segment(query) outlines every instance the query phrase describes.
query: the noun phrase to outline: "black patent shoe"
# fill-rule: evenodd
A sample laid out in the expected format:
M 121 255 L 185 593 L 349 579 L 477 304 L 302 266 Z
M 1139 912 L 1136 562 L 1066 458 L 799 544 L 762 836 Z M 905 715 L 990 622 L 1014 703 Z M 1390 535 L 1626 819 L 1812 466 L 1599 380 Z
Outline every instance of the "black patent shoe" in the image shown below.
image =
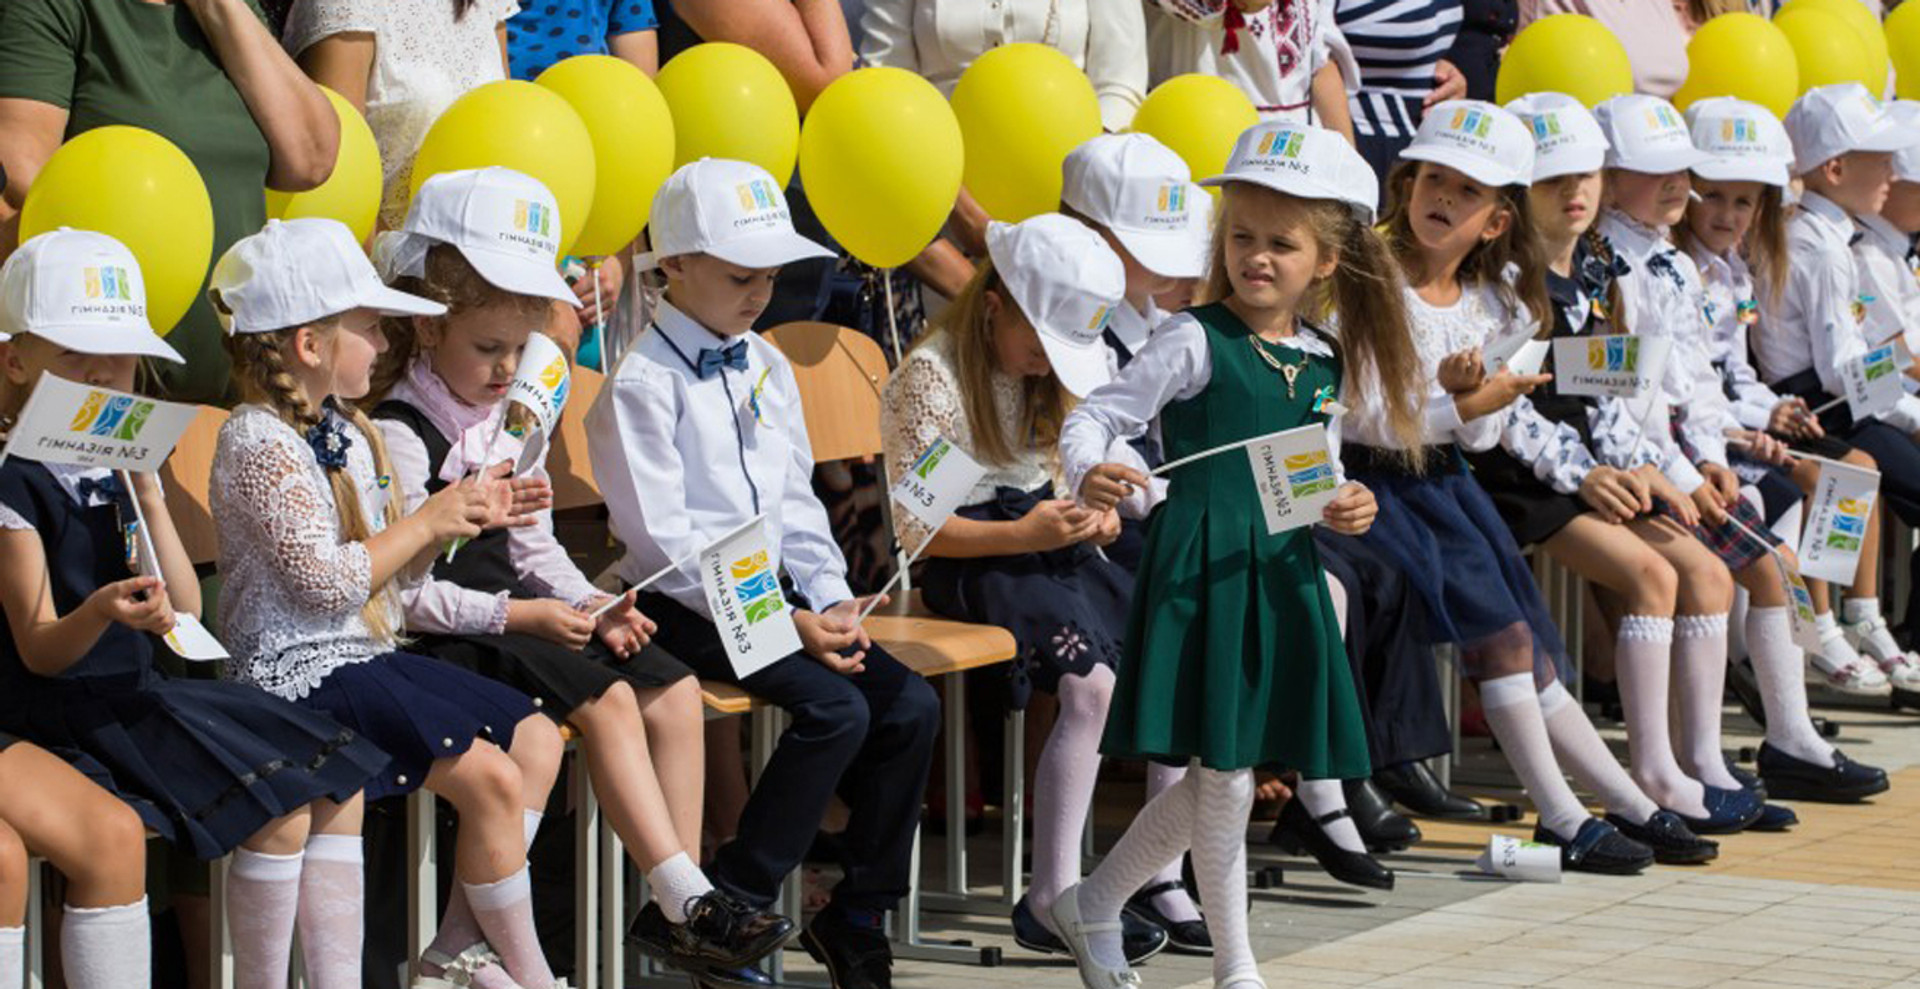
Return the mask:
M 749 966 L 779 948 L 791 935 L 795 925 L 785 917 L 754 908 L 730 894 L 716 888 L 689 902 L 685 924 L 672 924 L 655 902 L 646 903 L 628 930 L 627 941 L 649 955 L 682 970 L 698 973 L 710 968 L 733 969 Z
M 891 976 L 892 957 L 890 942 L 882 929 L 864 927 L 851 922 L 837 909 L 831 905 L 818 913 L 801 935 L 801 944 L 809 956 L 826 967 L 833 989 L 892 989 Z
M 1595 818 L 1588 818 L 1581 826 L 1575 838 L 1570 842 L 1544 826 L 1537 826 L 1532 837 L 1536 843 L 1548 844 L 1560 848 L 1562 870 L 1611 875 L 1633 875 L 1641 872 L 1655 862 L 1655 852 L 1646 845 L 1623 835 L 1612 825 Z
M 1423 760 L 1380 768 L 1371 779 L 1398 803 L 1417 815 L 1440 819 L 1463 820 L 1486 820 L 1488 815 L 1486 807 L 1478 802 L 1451 792 L 1433 774 Z
M 1170 933 L 1146 917 L 1123 910 L 1121 918 L 1123 951 L 1130 965 L 1139 965 L 1158 954 L 1169 945 Z M 1064 941 L 1043 925 L 1031 908 L 1027 897 L 1022 897 L 1013 910 L 1011 919 L 1016 945 L 1038 953 L 1068 956 L 1071 952 Z
M 692 976 L 693 985 L 698 989 L 771 989 L 779 984 L 757 966 L 742 966 L 737 968 L 719 969 L 710 969 Z
M 1743 768 L 1730 756 L 1725 756 L 1724 760 L 1728 772 L 1741 786 L 1764 802 L 1769 795 L 1764 782 L 1754 773 Z
M 1763 804 L 1761 815 L 1746 830 L 1750 832 L 1784 832 L 1799 824 L 1799 820 L 1795 811 L 1782 804 Z
M 1608 814 L 1605 820 L 1624 836 L 1652 849 L 1656 863 L 1672 865 L 1688 865 L 1705 863 L 1717 857 L 1719 849 L 1717 842 L 1700 837 L 1690 830 L 1678 814 L 1658 809 L 1644 824 L 1635 824 L 1620 815 Z
M 1167 935 L 1166 950 L 1179 954 L 1211 956 L 1214 950 L 1210 935 L 1203 919 L 1177 922 L 1169 920 L 1154 904 L 1154 898 L 1164 893 L 1179 891 L 1184 892 L 1187 888 L 1183 882 L 1175 880 L 1153 885 L 1141 890 L 1130 899 L 1124 913 L 1136 913 L 1144 920 L 1161 928 Z
M 1732 834 L 1744 830 L 1760 818 L 1764 807 L 1762 800 L 1745 789 L 1726 789 L 1705 784 L 1703 798 L 1705 816 L 1697 817 L 1675 813 L 1696 835 L 1715 835 Z
M 1775 799 L 1835 803 L 1855 802 L 1888 790 L 1889 784 L 1884 770 L 1854 762 L 1835 749 L 1835 766 L 1824 767 L 1786 754 L 1763 742 L 1759 750 L 1756 765 L 1760 776 L 1766 783 L 1769 794 Z
M 1345 807 L 1314 819 L 1298 797 L 1285 803 L 1268 841 L 1290 855 L 1308 854 L 1333 878 L 1346 884 L 1389 891 L 1394 888 L 1394 873 L 1366 854 L 1343 849 L 1327 836 L 1322 826 L 1349 815 Z
M 1419 842 L 1422 837 L 1420 830 L 1412 821 L 1394 810 L 1392 800 L 1370 779 L 1344 781 L 1343 787 L 1349 811 L 1368 851 L 1377 854 L 1401 851 Z

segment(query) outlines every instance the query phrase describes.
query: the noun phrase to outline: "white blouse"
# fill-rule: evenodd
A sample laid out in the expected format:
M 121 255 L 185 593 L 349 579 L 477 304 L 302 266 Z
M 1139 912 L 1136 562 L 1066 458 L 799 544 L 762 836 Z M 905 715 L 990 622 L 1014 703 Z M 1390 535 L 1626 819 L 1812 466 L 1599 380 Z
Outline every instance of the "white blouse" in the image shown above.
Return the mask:
M 1002 486 L 1028 492 L 1057 479 L 1055 451 L 1023 442 L 1019 432 L 1024 410 L 1024 379 L 995 369 L 990 373 L 999 429 L 1016 445 L 1010 463 L 986 462 L 978 452 L 953 356 L 953 339 L 942 329 L 908 354 L 886 384 L 881 415 L 884 457 L 890 481 L 896 481 L 936 439 L 946 438 L 988 469 L 967 496 L 964 506 L 990 503 Z M 931 534 L 908 513 L 897 514 L 898 538 L 910 552 Z M 1071 497 L 1056 487 L 1056 496 Z
M 1439 364 L 1445 357 L 1518 332 L 1529 332 L 1530 318 L 1523 307 L 1510 306 L 1492 285 L 1465 285 L 1461 297 L 1448 307 L 1427 304 L 1411 287 L 1403 287 L 1412 332 L 1427 393 L 1425 408 L 1425 443 L 1432 445 L 1455 443 L 1472 452 L 1490 449 L 1499 442 L 1502 416 L 1490 415 L 1463 422 L 1453 397 L 1441 387 L 1436 376 Z M 1364 379 L 1360 399 L 1345 428 L 1350 441 L 1384 449 L 1396 449 L 1401 445 L 1387 420 L 1383 404 L 1375 398 L 1381 388 L 1377 380 Z
M 1241 26 L 1229 32 L 1225 26 L 1232 0 L 1152 0 L 1148 12 L 1150 83 L 1156 86 L 1174 76 L 1191 73 L 1221 77 L 1235 84 L 1252 101 L 1263 120 L 1306 122 L 1313 76 L 1330 61 L 1338 65 L 1348 91 L 1359 87 L 1358 69 L 1335 22 L 1335 0 L 1279 0 L 1256 12 L 1239 17 Z
M 1730 407 L 1737 421 L 1747 429 L 1765 429 L 1782 398 L 1762 381 L 1749 356 L 1749 328 L 1759 316 L 1755 281 L 1747 263 L 1735 252 L 1717 255 L 1702 252 L 1694 257 L 1704 280 L 1707 318 L 1710 325 L 1708 344 L 1711 357 L 1719 368 L 1723 384 L 1733 392 Z
M 307 440 L 266 407 L 243 404 L 220 430 L 212 472 L 210 508 L 217 525 L 219 565 L 224 581 L 217 614 L 221 639 L 231 653 L 228 675 L 290 700 L 303 697 L 333 670 L 392 651 L 394 643 L 374 637 L 360 614 L 372 595 L 372 561 L 365 543 L 343 541 L 331 484 Z M 391 482 L 378 477 L 368 439 L 348 424 L 347 472 L 360 493 L 362 511 L 375 533 L 385 529 L 385 504 L 392 495 Z M 387 595 L 390 627 L 401 627 L 398 595 Z
M 1020 42 L 1042 43 L 1060 50 L 1090 77 L 1099 101 L 1103 126 L 1114 133 L 1127 128 L 1147 89 L 1148 65 L 1143 0 L 867 0 L 860 24 L 863 39 L 860 53 L 863 64 L 904 68 L 926 78 L 949 97 L 962 72 L 989 49 Z
M 297 0 L 290 11 L 281 43 L 295 57 L 326 37 L 346 33 L 369 33 L 375 35 L 376 55 L 366 94 L 366 116 L 381 153 L 384 181 L 381 220 L 384 227 L 397 230 L 404 222 L 413 159 L 431 123 L 461 95 L 482 85 L 505 78 L 504 58 L 498 30 L 520 7 L 519 0 L 482 0 L 456 22 L 452 0 Z

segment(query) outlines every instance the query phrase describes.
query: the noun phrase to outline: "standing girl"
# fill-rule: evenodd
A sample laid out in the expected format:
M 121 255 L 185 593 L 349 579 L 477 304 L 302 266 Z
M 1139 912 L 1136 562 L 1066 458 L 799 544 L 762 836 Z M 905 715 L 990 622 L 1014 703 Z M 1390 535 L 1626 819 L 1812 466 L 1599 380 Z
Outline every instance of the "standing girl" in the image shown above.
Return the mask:
M 153 473 L 128 475 L 12 457 L 0 469 L 0 593 L 6 634 L 0 636 L 0 725 L 49 748 L 129 804 L 147 826 L 204 860 L 234 852 L 228 884 L 236 981 L 242 988 L 285 987 L 294 928 L 302 930 L 311 978 L 323 989 L 360 985 L 361 900 L 359 863 L 360 791 L 387 761 L 379 750 L 332 720 L 240 684 L 163 677 L 154 666 L 152 639 L 200 608 L 199 585 Z M 131 390 L 140 357 L 180 360 L 146 323 L 143 283 L 132 253 L 104 234 L 62 230 L 29 240 L 0 271 L 7 320 L 19 333 L 6 348 L 5 371 L 13 392 L 23 402 L 46 373 L 96 388 Z M 84 952 L 68 975 L 90 985 L 146 985 L 145 902 L 71 911 L 65 945 Z
M 1140 984 L 1119 949 L 1118 917 L 1129 895 L 1189 848 L 1207 910 L 1216 986 L 1263 986 L 1248 940 L 1245 901 L 1245 830 L 1254 790 L 1252 766 L 1277 761 L 1319 781 L 1363 777 L 1369 770 L 1366 742 L 1333 611 L 1310 534 L 1305 529 L 1269 536 L 1244 456 L 1231 451 L 1174 469 L 1167 499 L 1151 518 L 1104 746 L 1109 755 L 1190 764 L 1189 774 L 1151 800 L 1087 882 L 1063 892 L 1052 909 L 1056 927 L 1073 950 L 1085 985 L 1099 989 Z M 1061 443 L 1068 485 L 1092 508 L 1108 509 L 1148 480 L 1130 467 L 1105 461 L 1112 441 L 1139 435 L 1157 420 L 1169 459 L 1307 424 L 1330 424 L 1345 367 L 1377 374 L 1401 386 L 1387 389 L 1383 416 L 1405 435 L 1417 435 L 1419 418 L 1411 400 L 1415 358 L 1406 342 L 1390 262 L 1370 227 L 1376 182 L 1341 136 L 1319 128 L 1261 124 L 1240 136 L 1225 175 L 1210 181 L 1225 187 L 1212 255 L 1209 294 L 1219 302 L 1187 311 L 1164 325 L 1112 384 L 1092 394 L 1067 420 Z M 1361 533 L 1374 519 L 1373 497 L 1363 486 L 1348 484 L 1328 507 L 1325 518 L 1337 530 Z M 1336 307 L 1344 327 L 1341 352 L 1309 319 L 1322 319 Z
M 1385 222 L 1386 236 L 1407 277 L 1405 296 L 1426 406 L 1425 431 L 1412 443 L 1366 414 L 1352 427 L 1345 457 L 1350 469 L 1374 488 L 1385 508 L 1367 541 L 1398 563 L 1425 596 L 1437 637 L 1458 645 L 1462 670 L 1476 681 L 1487 721 L 1540 814 L 1534 840 L 1558 845 L 1566 868 L 1605 873 L 1635 873 L 1654 860 L 1649 846 L 1590 816 L 1563 779 L 1554 751 L 1589 752 L 1602 744 L 1584 717 L 1545 717 L 1561 714 L 1565 652 L 1526 564 L 1488 496 L 1466 470 L 1459 452 L 1490 449 L 1499 440 L 1500 411 L 1548 379 L 1505 371 L 1487 375 L 1478 348 L 1491 339 L 1527 334 L 1551 317 L 1528 197 L 1534 162 L 1533 136 L 1516 116 L 1491 104 L 1458 100 L 1433 107 L 1388 181 L 1394 200 Z
M 378 743 L 394 761 L 366 790 L 370 799 L 406 794 L 423 786 L 453 802 L 463 823 L 455 857 L 456 885 L 441 927 L 423 961 L 438 971 L 415 986 L 439 989 L 457 984 L 544 989 L 555 984 L 534 932 L 525 850 L 535 820 L 524 810 L 544 806 L 562 754 L 558 732 L 522 694 L 438 661 L 395 650 L 400 618 L 395 581 L 415 579 L 452 539 L 476 537 L 488 523 L 526 524 L 491 476 L 452 484 L 402 519 L 381 434 L 349 403 L 367 394 L 374 359 L 384 346 L 379 315 L 439 315 L 441 305 L 385 288 L 345 227 L 329 220 L 272 221 L 262 232 L 237 243 L 217 264 L 211 279 L 243 400 L 220 431 L 212 473 L 211 508 L 220 520 L 221 618 L 236 678 L 335 717 Z
M 600 593 L 576 567 L 543 518 L 534 526 L 489 531 L 448 558 L 436 558 L 430 576 L 402 591 L 408 630 L 420 636 L 415 650 L 498 680 L 533 697 L 546 715 L 579 728 L 589 773 L 608 819 L 648 879 L 654 897 L 635 923 L 641 945 L 686 967 L 704 964 L 735 968 L 754 962 L 791 933 L 791 922 L 762 913 L 713 888 L 697 864 L 704 770 L 702 712 L 697 682 L 685 665 L 649 641 L 654 625 L 626 599 Z M 543 323 L 549 300 L 572 298 L 551 253 L 481 253 L 515 232 L 502 224 L 518 201 L 549 215 L 555 232 L 565 221 L 543 184 L 516 171 L 494 168 L 438 174 L 422 184 L 402 231 L 384 235 L 381 250 L 390 282 L 446 306 L 445 315 L 391 318 L 384 327 L 389 346 L 376 365 L 371 399 L 406 509 L 416 509 L 429 495 L 504 461 L 519 464 L 526 441 L 505 427 L 512 414 L 505 399 L 530 333 Z M 522 474 L 544 481 L 545 436 L 539 458 Z M 462 209 L 469 202 L 499 203 L 504 210 Z M 528 807 L 530 823 L 543 808 Z

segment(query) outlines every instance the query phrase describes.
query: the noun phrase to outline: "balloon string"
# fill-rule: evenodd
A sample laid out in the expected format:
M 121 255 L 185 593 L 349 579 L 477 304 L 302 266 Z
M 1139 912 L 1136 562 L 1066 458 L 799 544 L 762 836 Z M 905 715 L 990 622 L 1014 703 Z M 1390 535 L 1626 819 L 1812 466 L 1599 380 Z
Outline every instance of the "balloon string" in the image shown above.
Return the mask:
M 601 360 L 603 369 L 607 366 L 606 361 L 609 354 L 609 344 L 607 328 L 609 322 L 602 308 L 602 299 L 601 284 L 598 277 L 603 258 L 592 263 L 589 268 L 589 274 L 593 282 L 594 305 L 596 317 L 592 329 L 599 337 Z
M 893 269 L 883 268 L 879 270 L 883 286 L 884 295 L 890 339 L 894 353 L 894 363 L 897 367 L 902 360 L 902 351 L 897 324 L 896 310 L 891 276 Z

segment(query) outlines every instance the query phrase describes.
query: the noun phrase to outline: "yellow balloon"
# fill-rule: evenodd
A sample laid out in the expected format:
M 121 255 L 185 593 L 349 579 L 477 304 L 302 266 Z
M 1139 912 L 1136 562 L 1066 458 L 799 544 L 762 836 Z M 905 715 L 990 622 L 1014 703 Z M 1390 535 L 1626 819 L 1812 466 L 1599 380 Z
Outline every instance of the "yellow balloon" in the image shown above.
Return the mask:
M 160 334 L 170 333 L 201 293 L 212 258 L 214 228 L 211 201 L 203 180 L 188 156 L 164 137 L 140 128 L 117 125 L 88 130 L 66 142 L 48 160 L 28 190 L 20 216 L 20 241 L 63 227 L 100 232 L 120 240 L 137 258 L 146 289 L 149 322 Z
M 373 234 L 382 195 L 383 171 L 375 138 L 365 119 L 346 99 L 332 90 L 321 86 L 340 120 L 340 144 L 333 172 L 327 181 L 317 188 L 299 194 L 266 189 L 267 216 L 274 219 L 316 217 L 334 219 L 348 226 L 360 242 L 365 243 Z
M 895 267 L 912 259 L 936 237 L 952 210 L 960 188 L 964 159 L 961 130 L 949 106 L 934 86 L 916 74 L 897 68 L 870 66 L 842 76 L 827 87 L 811 107 L 800 133 L 798 162 L 808 201 L 829 233 L 856 258 L 879 267 Z
M 1259 122 L 1258 112 L 1240 88 L 1220 77 L 1186 73 L 1168 80 L 1157 87 L 1144 99 L 1131 124 L 1131 130 L 1153 136 L 1183 158 L 1196 181 L 1222 173 L 1236 139 L 1243 131 Z
M 412 166 L 409 192 L 416 192 L 427 178 L 443 172 L 495 166 L 515 169 L 541 181 L 554 196 L 559 208 L 561 255 L 569 253 L 595 200 L 596 180 L 594 146 L 586 125 L 563 97 L 548 89 L 525 81 L 501 80 L 481 86 L 461 96 L 430 126 Z
M 1902 3 L 1888 16 L 1883 27 L 1895 76 L 1897 97 L 1904 99 L 1920 99 L 1920 4 Z
M 1868 58 L 1856 34 L 1839 15 L 1815 6 L 1796 6 L 1775 15 L 1774 22 L 1787 37 L 1795 50 L 1801 92 L 1820 86 L 1845 82 L 1859 82 L 1878 92 L 1878 85 L 1871 80 Z
M 1884 84 L 1889 65 L 1890 51 L 1886 35 L 1880 20 L 1859 0 L 1790 0 L 1782 9 L 1789 10 L 1801 7 L 1812 7 L 1834 13 L 1849 25 L 1858 36 L 1862 44 L 1868 78 L 1875 80 L 1867 85 L 1876 98 L 1884 94 Z
M 1067 152 L 1103 130 L 1097 98 L 1089 79 L 1062 52 L 1041 43 L 1016 43 L 989 50 L 964 71 L 951 94 L 951 105 L 965 139 L 965 188 L 991 217 L 1013 223 L 1058 208 L 1062 184 L 1061 167 Z
M 1496 100 L 1503 104 L 1528 93 L 1548 91 L 1569 94 L 1590 107 L 1611 97 L 1632 92 L 1635 85 L 1627 52 L 1610 30 L 1598 20 L 1579 14 L 1555 14 L 1533 22 L 1515 36 L 1502 61 L 1496 81 Z
M 542 72 L 535 82 L 561 95 L 581 117 L 591 137 L 595 162 L 595 188 L 591 210 L 577 224 L 579 231 L 572 252 L 586 257 L 613 254 L 633 240 L 647 223 L 654 195 L 674 167 L 674 130 L 668 106 L 656 85 L 641 69 L 622 59 L 605 55 L 584 55 L 565 59 Z
M 1673 102 L 1683 110 L 1696 100 L 1729 95 L 1767 107 L 1776 115 L 1783 118 L 1800 91 L 1798 62 L 1792 44 L 1780 28 L 1766 19 L 1750 13 L 1734 12 L 1711 18 L 1695 34 L 1687 48 L 1689 74 Z
M 791 181 L 799 143 L 799 114 L 791 88 L 770 61 L 756 51 L 737 44 L 716 42 L 696 45 L 675 56 L 660 71 L 655 81 L 670 108 L 675 137 L 674 167 L 705 157 L 743 160 L 764 167 L 783 187 Z

